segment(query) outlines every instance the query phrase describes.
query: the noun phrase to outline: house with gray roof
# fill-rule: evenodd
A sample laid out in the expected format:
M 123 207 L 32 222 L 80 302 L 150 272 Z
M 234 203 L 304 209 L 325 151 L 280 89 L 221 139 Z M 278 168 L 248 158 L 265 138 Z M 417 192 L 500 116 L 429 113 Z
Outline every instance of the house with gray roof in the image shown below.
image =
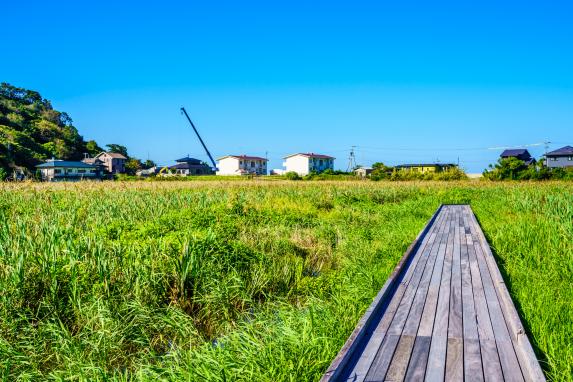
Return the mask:
M 35 167 L 40 171 L 42 181 L 52 182 L 59 181 L 100 180 L 103 176 L 100 165 L 90 164 L 78 161 L 68 161 L 52 159 Z
M 534 164 L 536 160 L 532 157 L 527 149 L 506 149 L 508 150 L 504 150 L 500 156 L 503 159 L 511 158 L 512 157 L 523 161 L 527 165 Z
M 546 166 L 549 168 L 573 168 L 573 146 L 565 146 L 561 148 L 550 152 L 546 154 Z
M 169 167 L 169 169 L 172 174 L 184 176 L 199 175 L 210 175 L 215 173 L 211 167 L 200 160 L 188 156 L 183 158 L 177 159 L 175 165 Z
M 105 167 L 107 172 L 111 174 L 118 174 L 125 173 L 125 165 L 127 158 L 123 155 L 118 153 L 108 152 L 103 152 L 98 154 L 95 158 L 102 162 Z

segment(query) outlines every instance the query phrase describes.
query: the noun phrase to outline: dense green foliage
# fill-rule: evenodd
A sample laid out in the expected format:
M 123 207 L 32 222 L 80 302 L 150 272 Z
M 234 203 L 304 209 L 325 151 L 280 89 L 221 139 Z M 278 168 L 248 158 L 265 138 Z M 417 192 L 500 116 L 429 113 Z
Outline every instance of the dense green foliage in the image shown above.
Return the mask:
M 573 187 L 564 183 L 522 184 L 464 183 L 315 182 L 251 181 L 247 182 L 149 182 L 101 184 L 25 184 L 0 186 L 0 375 L 6 380 L 191 380 L 238 381 L 318 380 L 406 249 L 440 203 L 470 203 L 482 225 L 544 369 L 551 380 L 570 381 L 573 370 L 573 306 L 573 224 Z
M 50 102 L 42 97 L 38 92 L 15 87 L 3 82 L 0 86 L 0 167 L 7 171 L 11 167 L 20 166 L 32 171 L 35 165 L 46 159 L 53 157 L 61 159 L 78 160 L 82 158 L 84 153 L 96 154 L 101 151 L 98 145 L 93 141 L 86 142 L 79 134 L 68 114 L 54 110 Z
M 551 180 L 573 180 L 573 168 L 564 169 L 562 168 L 555 168 L 551 169 L 544 166 L 543 161 L 539 161 L 534 164 L 526 165 L 524 161 L 513 157 L 508 158 L 500 158 L 495 165 L 490 165 L 488 170 L 484 171 L 483 175 L 485 179 L 494 180 Z

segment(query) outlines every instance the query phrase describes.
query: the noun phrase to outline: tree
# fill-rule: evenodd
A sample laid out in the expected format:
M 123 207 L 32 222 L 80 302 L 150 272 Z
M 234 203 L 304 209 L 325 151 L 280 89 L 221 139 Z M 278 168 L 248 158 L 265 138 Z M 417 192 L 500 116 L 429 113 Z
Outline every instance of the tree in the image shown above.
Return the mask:
M 142 169 L 142 164 L 140 160 L 135 158 L 131 158 L 126 161 L 125 166 L 125 170 L 128 175 L 135 175 L 136 171 Z
M 97 142 L 93 140 L 89 140 L 91 141 L 86 142 L 85 147 L 86 152 L 91 156 L 93 157 L 97 155 L 103 151 L 103 149 L 102 148 L 98 146 Z
M 528 167 L 525 162 L 517 158 L 513 157 L 507 158 L 500 158 L 494 166 L 490 165 L 490 170 L 486 170 L 483 174 L 484 178 L 492 180 L 501 180 L 508 179 L 512 180 L 519 179 L 522 172 L 528 169 Z
M 385 165 L 381 162 L 377 162 L 372 165 L 373 169 L 371 175 L 370 173 L 370 178 L 375 181 L 384 179 L 388 179 L 390 178 L 392 174 L 393 168 Z
M 126 157 L 127 158 L 129 158 L 128 151 L 127 153 L 127 149 L 125 146 L 117 144 L 107 144 L 106 147 L 107 147 L 109 152 L 113 153 L 117 153 L 122 155 Z
M 143 168 L 148 169 L 156 166 L 156 163 L 152 160 L 148 159 L 142 164 Z

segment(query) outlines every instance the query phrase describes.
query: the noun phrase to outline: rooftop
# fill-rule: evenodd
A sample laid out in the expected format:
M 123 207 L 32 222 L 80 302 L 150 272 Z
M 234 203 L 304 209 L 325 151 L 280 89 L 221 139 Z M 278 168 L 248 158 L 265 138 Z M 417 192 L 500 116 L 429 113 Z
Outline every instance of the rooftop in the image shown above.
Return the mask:
M 103 155 L 103 154 L 107 154 L 109 156 L 113 158 L 120 159 L 128 159 L 123 155 L 118 153 L 108 152 L 102 152 L 96 156 L 96 158 Z
M 217 160 L 221 160 L 227 158 L 234 158 L 244 160 L 257 160 L 268 161 L 268 159 L 261 157 L 256 156 L 240 155 L 227 155 L 217 159 Z
M 200 164 L 202 163 L 196 164 L 188 162 L 181 162 L 169 167 L 171 169 L 211 169 L 211 167 L 205 164 Z
M 326 155 L 313 153 L 296 153 L 287 156 L 283 158 L 285 159 L 288 158 L 295 156 L 302 156 L 310 158 L 329 159 L 335 159 L 334 157 Z
M 403 164 L 395 166 L 396 168 L 411 167 L 432 167 L 436 166 L 443 167 L 450 167 L 457 166 L 457 164 L 449 163 L 420 163 L 416 164 Z
M 89 168 L 94 169 L 98 166 L 78 161 L 72 161 L 54 160 L 50 160 L 35 167 L 40 168 L 69 168 L 67 167 L 76 168 Z
M 522 156 L 524 155 L 529 157 L 530 155 L 527 149 L 506 149 L 508 150 L 504 150 L 500 156 L 503 157 L 513 157 Z
M 182 163 L 186 163 L 201 164 L 201 160 L 187 156 L 186 157 L 174 160 L 177 162 Z
M 573 147 L 571 146 L 565 146 L 561 148 L 547 153 L 547 156 L 569 156 L 573 155 Z

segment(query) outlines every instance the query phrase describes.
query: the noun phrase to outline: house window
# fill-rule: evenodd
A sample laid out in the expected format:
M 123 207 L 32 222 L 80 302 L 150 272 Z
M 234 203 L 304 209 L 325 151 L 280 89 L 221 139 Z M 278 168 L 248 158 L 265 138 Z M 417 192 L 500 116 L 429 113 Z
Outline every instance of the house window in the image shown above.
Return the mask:
M 86 170 L 82 169 L 79 169 L 78 172 L 79 174 L 83 174 L 86 173 Z
M 323 162 L 322 158 L 319 162 L 319 165 L 322 166 L 323 166 Z
M 255 161 L 251 161 L 251 167 L 255 167 Z
M 60 169 L 54 169 L 54 174 L 61 174 L 62 172 L 62 170 Z
M 241 165 L 243 165 L 243 161 L 241 159 L 240 164 Z
M 551 161 L 555 161 L 558 159 L 555 157 L 551 157 L 550 159 Z
M 573 156 L 569 156 L 568 159 L 568 161 L 573 161 Z

